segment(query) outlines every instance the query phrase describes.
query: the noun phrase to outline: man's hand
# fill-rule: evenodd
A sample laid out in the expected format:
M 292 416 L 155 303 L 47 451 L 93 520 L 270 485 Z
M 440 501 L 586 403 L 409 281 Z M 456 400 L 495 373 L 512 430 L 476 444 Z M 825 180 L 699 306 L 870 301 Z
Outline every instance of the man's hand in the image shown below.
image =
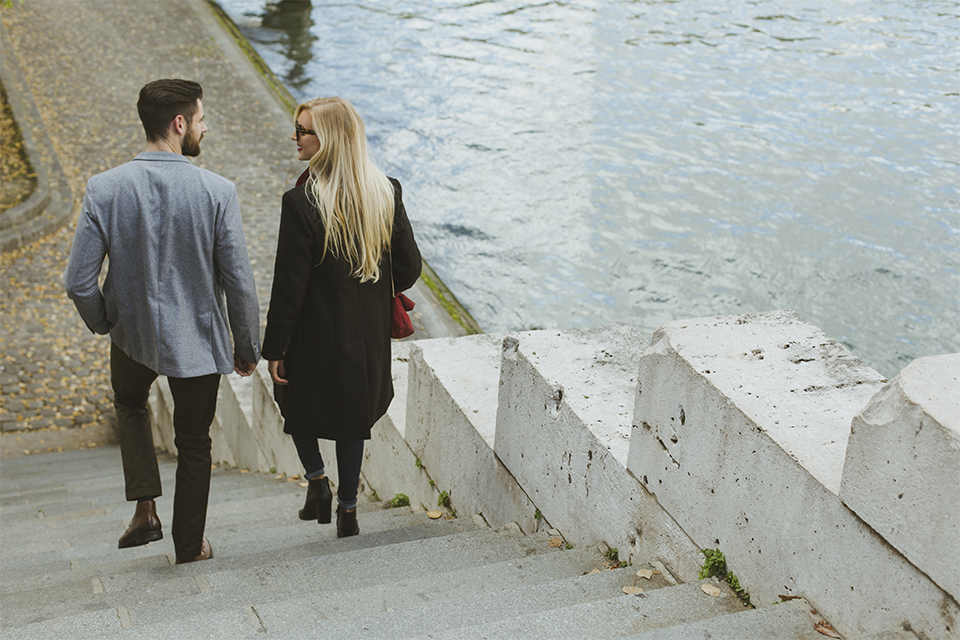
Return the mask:
M 248 362 L 244 360 L 235 354 L 234 357 L 234 371 L 239 375 L 243 377 L 248 377 L 256 370 L 256 364 Z
M 270 360 L 268 363 L 268 369 L 272 379 L 275 384 L 283 386 L 288 384 L 288 380 L 285 379 L 284 365 L 282 360 Z

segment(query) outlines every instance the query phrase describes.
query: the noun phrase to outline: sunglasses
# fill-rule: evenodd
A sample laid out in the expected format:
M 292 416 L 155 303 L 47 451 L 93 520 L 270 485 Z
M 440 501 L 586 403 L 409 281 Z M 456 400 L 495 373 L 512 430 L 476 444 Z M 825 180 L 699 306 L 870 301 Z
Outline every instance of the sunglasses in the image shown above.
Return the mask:
M 316 132 L 313 130 L 307 129 L 303 127 L 297 122 L 295 126 L 296 137 L 299 142 L 300 137 L 304 135 L 316 135 Z

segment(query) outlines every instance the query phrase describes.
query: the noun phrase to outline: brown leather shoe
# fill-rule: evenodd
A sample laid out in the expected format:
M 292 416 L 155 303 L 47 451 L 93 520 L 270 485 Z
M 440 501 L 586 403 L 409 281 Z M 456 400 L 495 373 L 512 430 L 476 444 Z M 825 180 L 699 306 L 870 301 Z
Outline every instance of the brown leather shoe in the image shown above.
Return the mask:
M 194 558 L 185 560 L 177 559 L 177 564 L 181 564 L 211 559 L 213 556 L 212 548 L 209 541 L 203 537 L 202 541 L 200 554 Z
M 155 501 L 151 499 L 137 503 L 135 514 L 128 528 L 119 540 L 118 545 L 119 549 L 141 546 L 153 541 L 157 541 L 163 538 L 161 523 L 157 515 Z

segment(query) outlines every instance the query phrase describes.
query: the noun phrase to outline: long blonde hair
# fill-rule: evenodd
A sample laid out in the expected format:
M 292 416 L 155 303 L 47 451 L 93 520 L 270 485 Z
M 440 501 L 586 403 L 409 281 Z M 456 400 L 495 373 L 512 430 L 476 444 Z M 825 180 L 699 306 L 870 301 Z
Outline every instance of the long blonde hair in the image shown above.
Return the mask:
M 318 212 L 325 231 L 323 258 L 329 251 L 333 256 L 344 258 L 352 268 L 352 274 L 363 282 L 380 280 L 379 263 L 385 249 L 389 249 L 394 217 L 394 189 L 385 174 L 369 160 L 363 122 L 350 102 L 337 97 L 314 99 L 299 105 L 295 115 L 296 122 L 303 111 L 308 111 L 320 143 L 319 151 L 309 160 L 309 177 L 306 184 L 307 196 Z

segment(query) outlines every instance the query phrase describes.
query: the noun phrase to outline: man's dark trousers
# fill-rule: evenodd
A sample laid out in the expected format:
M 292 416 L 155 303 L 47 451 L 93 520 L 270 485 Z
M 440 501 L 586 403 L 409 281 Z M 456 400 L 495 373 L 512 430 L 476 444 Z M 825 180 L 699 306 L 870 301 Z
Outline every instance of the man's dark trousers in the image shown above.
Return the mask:
M 189 378 L 167 377 L 174 400 L 174 417 L 175 443 L 178 453 L 172 529 L 177 560 L 191 560 L 200 554 L 207 510 L 211 472 L 211 443 L 209 429 L 214 417 L 221 373 Z M 159 374 L 133 360 L 115 344 L 111 342 L 111 380 L 118 423 L 127 501 L 157 497 L 162 494 L 161 482 L 147 406 L 150 387 Z

